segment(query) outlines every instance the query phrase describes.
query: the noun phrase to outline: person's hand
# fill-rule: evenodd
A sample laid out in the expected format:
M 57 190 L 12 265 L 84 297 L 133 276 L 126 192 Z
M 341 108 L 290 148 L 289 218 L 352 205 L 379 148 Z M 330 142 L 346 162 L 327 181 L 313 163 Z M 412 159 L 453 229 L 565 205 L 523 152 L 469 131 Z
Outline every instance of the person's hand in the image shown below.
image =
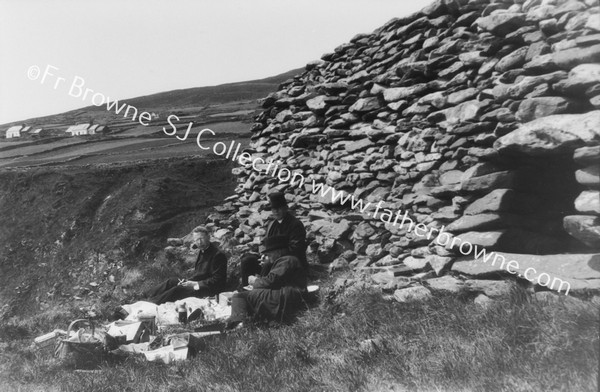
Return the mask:
M 250 285 L 254 285 L 255 280 L 257 279 L 256 276 L 252 275 L 248 277 L 248 284 Z
M 180 281 L 179 285 L 188 288 L 194 288 L 197 283 L 198 282 L 193 281 L 189 281 L 183 280 L 181 281 Z
M 263 255 L 260 259 L 260 263 L 259 264 L 261 268 L 264 268 L 272 263 L 272 260 L 268 257 Z

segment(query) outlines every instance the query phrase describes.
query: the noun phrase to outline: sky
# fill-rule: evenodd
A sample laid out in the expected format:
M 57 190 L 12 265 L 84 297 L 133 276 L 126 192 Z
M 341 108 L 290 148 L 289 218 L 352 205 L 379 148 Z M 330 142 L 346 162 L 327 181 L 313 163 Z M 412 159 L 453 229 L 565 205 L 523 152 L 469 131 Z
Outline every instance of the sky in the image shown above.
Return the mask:
M 428 5 L 428 0 L 129 0 L 0 0 L 0 124 L 63 112 L 91 105 L 90 99 L 77 98 L 78 89 L 69 90 L 74 82 L 112 99 L 123 99 L 172 90 L 264 78 L 302 67 L 360 33 L 369 33 L 393 18 L 410 14 Z M 46 69 L 52 74 L 42 78 Z M 64 80 L 55 85 L 58 77 Z M 40 73 L 31 70 L 37 66 Z

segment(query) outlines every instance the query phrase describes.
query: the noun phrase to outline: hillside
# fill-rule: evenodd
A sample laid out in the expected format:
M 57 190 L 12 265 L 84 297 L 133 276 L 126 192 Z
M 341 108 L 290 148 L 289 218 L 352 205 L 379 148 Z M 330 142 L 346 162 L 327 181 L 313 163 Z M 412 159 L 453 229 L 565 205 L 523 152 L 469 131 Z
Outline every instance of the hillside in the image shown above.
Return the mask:
M 274 76 L 263 79 L 250 81 L 222 84 L 223 85 L 176 90 L 140 97 L 133 98 L 125 101 L 138 107 L 150 108 L 152 110 L 193 107 L 223 104 L 228 102 L 250 100 L 262 98 L 277 88 L 282 83 L 292 78 L 303 70 L 301 69 L 295 69 L 290 71 Z
M 91 106 L 55 115 L 25 120 L 17 124 L 44 128 L 45 136 L 36 136 L 26 133 L 17 138 L 0 138 L 0 168 L 41 166 L 101 164 L 109 164 L 127 161 L 131 162 L 159 158 L 195 156 L 204 153 L 196 146 L 194 138 L 199 130 L 208 127 L 216 133 L 211 142 L 233 138 L 248 145 L 253 115 L 259 110 L 258 100 L 300 71 L 293 70 L 282 74 L 259 80 L 171 91 L 121 101 L 136 108 L 156 115 L 148 125 L 141 125 L 138 121 L 107 110 L 105 106 Z M 70 126 L 82 123 L 102 124 L 109 126 L 109 131 L 102 134 L 71 136 L 64 131 Z M 173 121 L 180 130 L 180 136 L 191 122 L 193 127 L 189 139 L 185 142 L 166 135 L 162 128 L 170 129 Z M 0 134 L 4 134 L 7 128 L 15 123 L 0 125 Z M 170 124 L 167 117 L 174 113 L 180 121 L 173 119 Z
M 99 305 L 97 301 L 105 295 L 124 298 L 125 293 L 119 289 L 128 267 L 136 266 L 160 254 L 168 237 L 182 236 L 190 228 L 206 220 L 212 208 L 232 193 L 234 183 L 230 166 L 223 160 L 190 157 L 165 159 L 125 164 L 7 170 L 0 172 L 0 300 L 3 306 L 0 312 L 0 319 L 60 308 L 75 303 L 84 308 Z
M 203 107 L 227 105 L 232 106 L 223 112 L 239 110 L 236 106 L 243 105 L 242 109 L 252 109 L 256 107 L 255 100 L 263 97 L 272 91 L 277 89 L 279 84 L 289 79 L 301 71 L 301 69 L 296 69 L 278 75 L 258 80 L 230 83 L 214 86 L 200 87 L 177 90 L 120 100 L 138 108 L 144 111 L 162 113 L 167 113 L 171 111 L 197 111 Z M 106 111 L 106 106 L 93 106 L 93 105 L 62 113 L 53 115 L 22 120 L 0 125 L 0 130 L 5 131 L 5 128 L 22 123 L 33 126 L 74 124 L 92 119 L 97 123 L 110 123 L 116 120 L 122 120 L 122 117 Z

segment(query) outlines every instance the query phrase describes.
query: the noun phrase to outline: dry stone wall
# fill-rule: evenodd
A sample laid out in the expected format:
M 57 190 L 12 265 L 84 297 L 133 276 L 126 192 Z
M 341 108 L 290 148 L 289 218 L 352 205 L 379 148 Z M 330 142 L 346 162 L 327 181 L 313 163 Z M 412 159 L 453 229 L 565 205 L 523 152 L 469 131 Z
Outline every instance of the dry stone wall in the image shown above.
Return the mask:
M 256 246 L 264 232 L 262 228 L 268 217 L 266 194 L 277 189 L 285 192 L 295 212 L 307 226 L 310 241 L 309 256 L 315 262 L 332 262 L 331 269 L 348 267 L 373 271 L 372 282 L 390 288 L 408 287 L 413 281 L 448 274 L 475 278 L 459 251 L 372 216 L 373 209 L 362 213 L 311 192 L 313 179 L 375 205 L 382 200 L 381 210 L 406 211 L 410 220 L 438 229 L 444 226 L 447 232 L 488 250 L 527 254 L 591 253 L 600 250 L 600 11 L 597 0 L 528 0 L 524 1 L 438 0 L 414 15 L 392 20 L 371 34 L 360 34 L 306 66 L 304 73 L 287 82 L 260 102 L 263 109 L 252 129 L 252 156 L 279 162 L 280 166 L 302 174 L 306 182 L 300 187 L 244 166 L 234 169 L 240 186 L 212 218 L 219 227 L 218 236 L 234 238 L 240 252 Z M 493 294 L 509 290 L 505 282 L 497 281 L 482 286 L 481 281 L 445 276 L 432 279 L 424 287 L 449 289 L 465 286 Z M 571 258 L 579 279 L 599 278 L 583 267 L 590 255 Z M 580 287 L 597 288 L 596 280 Z M 558 272 L 568 275 L 568 267 Z

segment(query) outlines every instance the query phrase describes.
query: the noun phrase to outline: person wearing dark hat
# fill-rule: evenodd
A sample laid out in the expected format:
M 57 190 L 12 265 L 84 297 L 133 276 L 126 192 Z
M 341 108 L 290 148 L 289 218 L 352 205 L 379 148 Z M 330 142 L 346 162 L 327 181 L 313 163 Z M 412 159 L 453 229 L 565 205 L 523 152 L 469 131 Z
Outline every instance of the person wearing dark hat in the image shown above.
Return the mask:
M 289 211 L 287 202 L 283 193 L 279 192 L 274 192 L 268 195 L 269 199 L 269 204 L 272 214 L 273 220 L 268 223 L 265 228 L 266 233 L 265 238 L 281 235 L 287 236 L 288 242 L 289 252 L 298 259 L 305 270 L 308 271 L 308 264 L 306 256 L 306 231 L 304 225 Z M 261 263 L 256 254 L 245 254 L 240 261 L 240 267 L 242 279 L 242 286 L 248 285 L 248 276 L 253 275 L 265 275 L 268 271 L 268 265 Z
M 306 231 L 303 224 L 289 211 L 287 202 L 283 193 L 279 192 L 273 192 L 269 196 L 271 212 L 274 219 L 268 224 L 266 229 L 267 233 L 266 236 L 269 237 L 277 235 L 284 235 L 288 237 L 289 241 L 289 248 L 290 252 L 293 256 L 297 257 L 304 267 L 308 268 L 306 256 Z
M 302 296 L 306 291 L 307 278 L 306 271 L 297 257 L 290 254 L 286 236 L 277 235 L 268 237 L 263 241 L 266 263 L 269 267 L 269 271 L 264 277 L 249 276 L 249 283 L 253 286 L 252 290 L 234 294 L 232 298 L 232 314 L 228 321 L 229 327 L 242 321 L 248 316 L 253 316 L 267 320 L 286 321 L 299 309 L 302 303 Z

